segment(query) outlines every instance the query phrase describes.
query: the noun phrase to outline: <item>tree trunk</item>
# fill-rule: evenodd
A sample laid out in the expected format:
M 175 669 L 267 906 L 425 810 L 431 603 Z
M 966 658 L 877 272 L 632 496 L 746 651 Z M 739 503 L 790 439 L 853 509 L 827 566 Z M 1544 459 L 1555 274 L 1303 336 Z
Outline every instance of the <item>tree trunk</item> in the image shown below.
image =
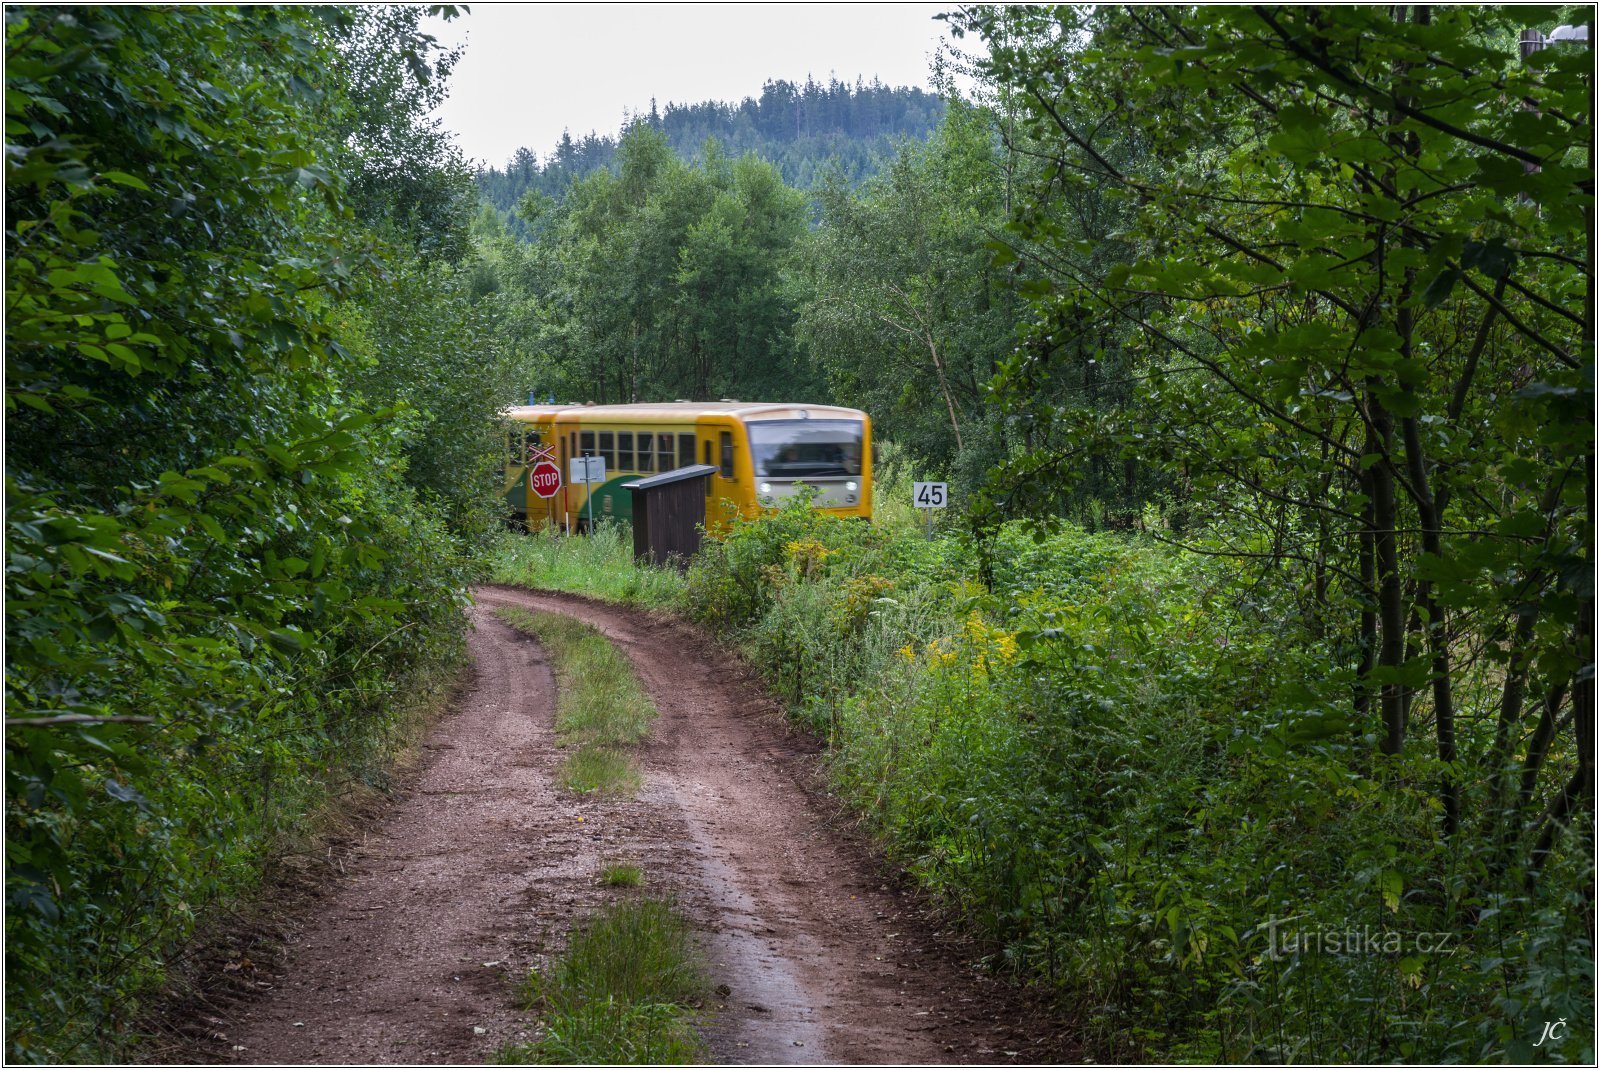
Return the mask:
M 1430 655 L 1438 758 L 1448 766 L 1457 760 L 1457 747 L 1447 623 L 1443 609 L 1434 598 L 1430 580 L 1419 579 L 1417 593 L 1418 601 L 1426 620 L 1427 645 Z M 1410 494 L 1417 508 L 1421 526 L 1423 552 L 1439 560 L 1443 559 L 1441 517 L 1433 494 L 1431 476 L 1424 452 L 1419 421 L 1416 416 L 1405 416 L 1401 420 Z M 1440 791 L 1446 835 L 1453 835 L 1459 827 L 1460 805 L 1458 788 L 1448 767 L 1441 776 Z M 1408 277 L 1397 319 L 1402 341 L 1402 356 L 1410 358 L 1412 349 L 1413 314 L 1408 305 L 1412 282 Z
M 1381 459 L 1372 463 L 1368 473 L 1371 486 L 1374 554 L 1378 586 L 1378 613 L 1380 628 L 1377 668 L 1392 675 L 1381 684 L 1380 699 L 1383 733 L 1380 749 L 1386 755 L 1398 755 L 1403 748 L 1406 725 L 1405 685 L 1397 677 L 1404 660 L 1406 623 L 1396 541 L 1396 504 L 1393 474 L 1388 464 Z M 1367 400 L 1370 424 L 1367 453 L 1388 456 L 1392 442 L 1392 419 L 1375 394 L 1369 394 Z
M 1358 478 L 1367 502 L 1363 509 L 1363 523 L 1358 535 L 1358 554 L 1361 583 L 1361 608 L 1357 638 L 1359 653 L 1354 704 L 1355 713 L 1363 720 L 1370 713 L 1372 692 L 1369 681 L 1377 647 L 1376 574 L 1372 501 L 1374 496 L 1369 472 L 1358 473 Z
M 958 452 L 963 449 L 961 434 L 959 428 L 956 411 L 946 378 L 942 361 L 939 355 L 936 343 L 931 334 L 926 334 L 925 339 L 936 371 L 942 394 L 946 403 Z

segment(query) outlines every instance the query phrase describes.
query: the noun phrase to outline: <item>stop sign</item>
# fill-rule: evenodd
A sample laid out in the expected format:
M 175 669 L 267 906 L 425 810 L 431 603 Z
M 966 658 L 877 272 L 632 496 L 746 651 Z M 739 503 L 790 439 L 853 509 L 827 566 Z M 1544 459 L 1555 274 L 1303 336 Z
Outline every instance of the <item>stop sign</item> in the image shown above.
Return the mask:
M 529 489 L 540 498 L 549 499 L 561 488 L 561 475 L 558 467 L 550 461 L 541 461 L 530 469 L 528 475 Z

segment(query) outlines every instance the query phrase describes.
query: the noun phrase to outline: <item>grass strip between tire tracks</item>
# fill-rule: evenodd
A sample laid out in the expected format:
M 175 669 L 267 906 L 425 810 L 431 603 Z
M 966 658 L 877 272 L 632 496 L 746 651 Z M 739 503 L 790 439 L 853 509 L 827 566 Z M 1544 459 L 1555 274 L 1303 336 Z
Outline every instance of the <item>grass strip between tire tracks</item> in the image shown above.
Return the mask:
M 566 615 L 503 606 L 495 611 L 500 619 L 537 639 L 548 653 L 557 681 L 556 736 L 560 746 L 571 749 L 558 774 L 558 784 L 575 793 L 630 794 L 640 787 L 640 773 L 630 749 L 644 739 L 657 712 L 625 655 L 597 630 Z
M 494 1061 L 504 1064 L 681 1064 L 703 1062 L 707 1052 L 691 1021 L 709 985 L 691 930 L 668 900 L 629 898 L 606 905 L 572 936 L 564 953 L 547 971 L 534 971 L 524 986 L 529 1008 L 539 1011 L 542 1034 L 535 1042 L 501 1048 Z M 556 778 L 562 787 L 578 793 L 628 794 L 638 789 L 641 777 L 630 749 L 645 738 L 656 712 L 625 655 L 595 628 L 561 614 L 506 607 L 495 610 L 500 619 L 537 639 L 550 657 L 557 683 L 556 736 L 561 747 L 573 747 Z M 630 888 L 642 884 L 643 872 L 632 864 L 616 863 L 606 867 L 601 880 L 607 887 Z

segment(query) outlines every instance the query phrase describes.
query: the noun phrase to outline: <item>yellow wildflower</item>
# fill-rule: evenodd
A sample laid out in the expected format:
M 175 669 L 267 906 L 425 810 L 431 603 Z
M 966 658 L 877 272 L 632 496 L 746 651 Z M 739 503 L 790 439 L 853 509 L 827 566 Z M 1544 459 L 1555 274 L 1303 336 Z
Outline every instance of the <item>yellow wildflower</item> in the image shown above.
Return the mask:
M 834 552 L 816 539 L 792 540 L 785 545 L 785 549 L 802 576 L 808 578 L 820 570 L 826 558 Z

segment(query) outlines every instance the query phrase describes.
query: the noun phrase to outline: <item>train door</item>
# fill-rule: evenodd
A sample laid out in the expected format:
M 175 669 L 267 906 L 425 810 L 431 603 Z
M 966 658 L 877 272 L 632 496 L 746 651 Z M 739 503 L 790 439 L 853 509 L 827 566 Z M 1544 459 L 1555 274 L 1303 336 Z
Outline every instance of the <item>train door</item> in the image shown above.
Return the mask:
M 738 449 L 738 424 L 730 424 L 716 429 L 716 446 L 713 463 L 718 467 L 712 481 L 717 486 L 716 497 L 722 505 L 714 511 L 720 521 L 730 520 L 744 511 L 750 496 L 747 488 L 742 487 L 738 479 L 737 455 Z
M 506 523 L 514 528 L 525 528 L 527 520 L 528 497 L 525 476 L 526 471 L 523 448 L 526 430 L 522 424 L 513 422 L 506 424 L 502 486 L 502 496 L 506 509 Z
M 553 425 L 552 431 L 554 440 L 557 446 L 562 483 L 561 488 L 552 500 L 554 515 L 553 519 L 563 533 L 569 532 L 570 512 L 571 506 L 568 482 L 570 474 L 570 463 L 574 433 L 558 422 Z

